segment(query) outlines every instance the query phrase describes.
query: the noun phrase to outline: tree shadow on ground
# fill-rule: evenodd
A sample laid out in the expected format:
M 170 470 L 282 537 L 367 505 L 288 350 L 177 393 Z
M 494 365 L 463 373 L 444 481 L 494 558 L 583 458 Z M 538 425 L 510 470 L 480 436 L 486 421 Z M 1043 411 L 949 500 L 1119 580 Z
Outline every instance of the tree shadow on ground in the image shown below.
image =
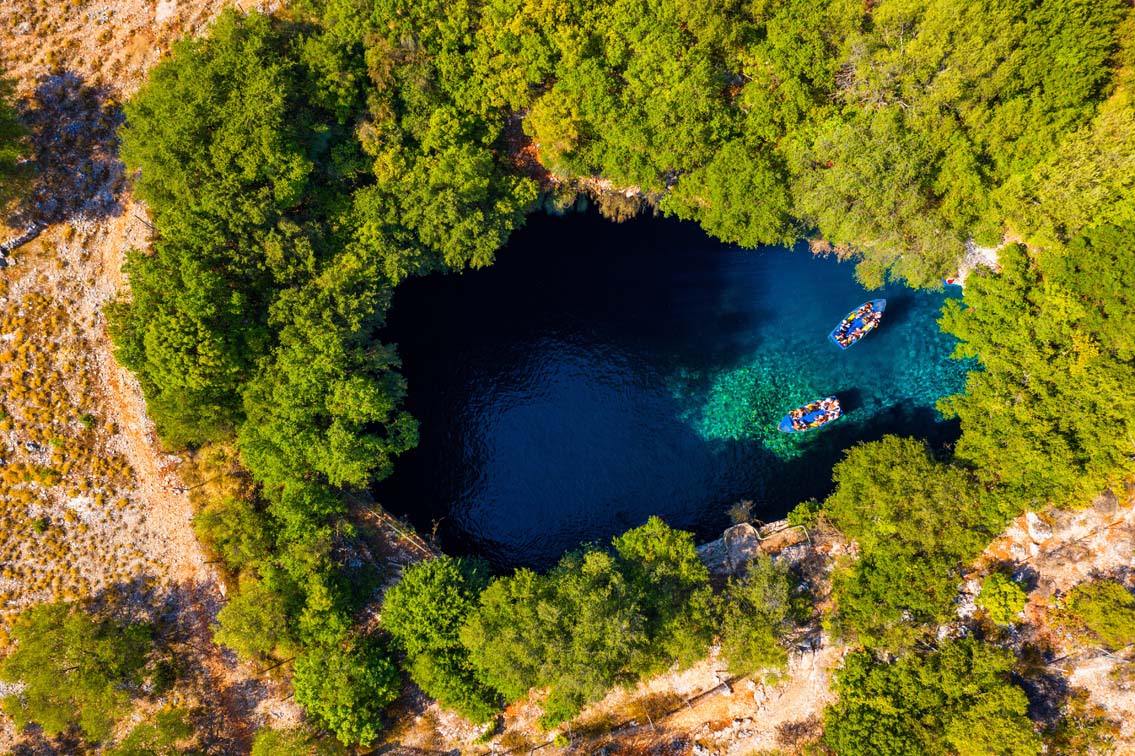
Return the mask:
M 59 756 L 63 754 L 77 754 L 85 752 L 84 742 L 74 731 L 55 737 L 46 736 L 38 725 L 29 725 L 23 732 L 19 740 L 10 746 L 11 750 L 7 751 L 7 756 Z
M 94 221 L 119 215 L 122 211 L 118 196 L 125 182 L 125 170 L 118 156 L 118 129 L 123 121 L 122 109 L 106 87 L 89 85 L 77 74 L 67 70 L 41 76 L 32 95 L 19 105 L 20 120 L 28 131 L 29 158 L 36 171 L 30 193 L 18 206 L 12 219 L 15 225 L 29 229 L 61 222 Z
M 1022 688 L 1028 700 L 1028 718 L 1049 730 L 1056 725 L 1062 717 L 1064 706 L 1070 692 L 1070 686 L 1068 680 L 1064 675 L 1048 666 L 1051 661 L 1051 649 L 1026 644 L 1017 654 L 1020 664 L 1016 672 L 1012 675 L 1014 682 Z
M 248 753 L 254 733 L 257 707 L 265 699 L 282 696 L 267 675 L 250 676 L 234 673 L 238 665 L 232 652 L 214 644 L 212 636 L 216 614 L 222 604 L 217 593 L 206 586 L 189 582 L 165 583 L 145 573 L 114 584 L 92 595 L 85 604 L 101 616 L 110 616 L 121 622 L 145 622 L 152 627 L 153 658 L 166 661 L 175 671 L 176 684 L 194 693 L 203 706 L 193 711 L 192 721 L 202 753 Z

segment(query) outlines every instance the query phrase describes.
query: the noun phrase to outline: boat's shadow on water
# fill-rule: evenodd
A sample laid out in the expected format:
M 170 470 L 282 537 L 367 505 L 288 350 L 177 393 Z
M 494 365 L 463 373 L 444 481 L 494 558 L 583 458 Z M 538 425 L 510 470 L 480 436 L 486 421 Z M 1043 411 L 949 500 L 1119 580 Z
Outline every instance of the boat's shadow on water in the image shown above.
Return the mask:
M 881 334 L 888 330 L 896 330 L 903 326 L 910 321 L 912 312 L 915 307 L 915 298 L 911 293 L 889 293 L 886 297 L 887 302 L 883 317 L 881 326 L 879 330 Z
M 856 388 L 842 388 L 833 394 L 838 398 L 842 410 L 844 414 L 849 414 L 857 411 L 863 408 L 862 392 Z
M 935 453 L 944 453 L 957 439 L 960 433 L 958 421 L 941 421 L 933 409 L 925 407 L 913 408 L 895 405 L 867 419 L 858 418 L 850 423 L 836 422 L 829 425 L 807 440 L 802 455 L 788 460 L 761 456 L 761 463 L 769 465 L 765 488 L 760 492 L 765 500 L 783 502 L 826 498 L 834 489 L 831 474 L 832 468 L 845 458 L 848 451 L 861 444 L 875 442 L 888 435 L 925 439 Z M 847 387 L 837 393 L 845 413 L 863 411 L 861 391 Z

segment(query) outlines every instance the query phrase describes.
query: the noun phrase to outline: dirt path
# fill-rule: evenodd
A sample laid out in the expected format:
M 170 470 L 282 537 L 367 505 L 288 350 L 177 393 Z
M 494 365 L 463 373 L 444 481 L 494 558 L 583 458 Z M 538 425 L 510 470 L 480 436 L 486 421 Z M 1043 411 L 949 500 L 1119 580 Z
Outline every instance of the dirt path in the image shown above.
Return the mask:
M 128 501 L 123 536 L 137 555 L 126 562 L 119 545 L 107 543 L 105 556 L 94 557 L 115 574 L 154 588 L 143 593 L 151 611 L 173 612 L 173 634 L 203 713 L 201 723 L 211 753 L 248 753 L 255 727 L 268 719 L 294 717 L 294 706 L 257 678 L 256 673 L 212 643 L 212 626 L 224 598 L 221 582 L 198 545 L 191 526 L 192 508 L 178 473 L 179 458 L 162 451 L 135 378 L 114 360 L 102 309 L 123 290 L 122 266 L 128 248 L 146 249 L 150 233 L 145 210 L 130 198 L 112 134 L 119 120 L 118 102 L 131 94 L 176 38 L 197 32 L 226 5 L 271 9 L 277 2 L 236 3 L 217 0 L 123 0 L 107 4 L 13 0 L 0 4 L 0 59 L 27 111 L 40 119 L 34 137 L 43 161 L 60 156 L 60 171 L 42 170 L 35 194 L 40 213 L 48 213 L 52 221 L 37 240 L 12 252 L 13 268 L 2 273 L 11 281 L 27 281 L 55 301 L 66 302 L 67 317 L 58 326 L 61 339 L 83 345 L 97 405 L 90 412 L 113 429 L 107 448 L 125 458 L 131 472 L 127 486 L 110 499 Z M 13 744 L 17 734 L 5 730 L 0 746 Z M 17 237 L 21 227 L 0 234 L 0 241 Z M 75 128 L 57 128 L 61 121 Z

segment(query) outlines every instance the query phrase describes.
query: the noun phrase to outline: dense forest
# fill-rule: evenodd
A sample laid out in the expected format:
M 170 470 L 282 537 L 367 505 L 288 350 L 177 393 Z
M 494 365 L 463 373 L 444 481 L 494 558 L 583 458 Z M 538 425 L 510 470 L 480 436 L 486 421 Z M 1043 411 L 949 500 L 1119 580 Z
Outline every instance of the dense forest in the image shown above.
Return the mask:
M 118 358 L 139 377 L 151 415 L 169 448 L 238 456 L 250 479 L 200 498 L 195 527 L 233 586 L 214 638 L 246 659 L 292 664 L 295 696 L 315 724 L 346 744 L 374 743 L 405 673 L 432 697 L 476 722 L 490 722 L 506 703 L 543 688 L 543 726 L 555 728 L 615 687 L 703 657 L 715 641 L 731 671 L 769 676 L 783 669 L 796 628 L 818 612 L 797 578 L 775 561 L 755 560 L 745 577 L 714 589 L 688 535 L 655 519 L 604 544 L 569 553 L 550 571 L 491 576 L 482 563 L 444 557 L 416 565 L 388 592 L 379 632 L 362 632 L 355 619 L 382 576 L 355 572 L 342 556 L 355 535 L 347 495 L 384 477 L 417 439 L 395 346 L 377 339 L 395 287 L 409 276 L 486 266 L 531 211 L 565 212 L 593 199 L 612 220 L 646 210 L 695 221 L 715 237 L 747 247 L 804 240 L 858 261 L 857 276 L 870 287 L 892 278 L 926 288 L 954 271 L 968 244 L 1000 245 L 1000 272 L 976 271 L 940 323 L 981 366 L 940 409 L 961 420 L 961 438 L 948 457 L 916 440 L 891 438 L 849 449 L 827 501 L 800 505 L 793 522 L 825 521 L 859 544 L 859 558 L 839 565 L 824 626 L 856 649 L 838 674 L 839 703 L 829 710 L 823 747 L 837 754 L 1041 753 L 1069 732 L 1034 728 L 1013 657 L 980 637 L 938 642 L 935 628 L 950 615 L 962 571 L 1011 517 L 1028 507 L 1077 506 L 1135 472 L 1135 307 L 1124 279 L 1135 267 L 1135 14 L 1124 0 L 879 0 L 527 2 L 523 0 L 299 0 L 277 16 L 224 12 L 200 39 L 180 41 L 127 106 L 121 151 L 157 228 L 152 248 L 128 256 L 129 292 L 108 313 Z M 19 626 L 20 648 L 0 665 L 0 679 L 26 681 L 37 694 L 4 702 L 19 720 L 102 739 L 122 705 L 115 679 L 141 680 L 145 628 L 112 632 L 72 607 L 30 610 Z M 1069 601 L 1068 614 L 1112 645 L 1135 641 L 1135 610 L 1123 586 L 1103 581 Z M 122 659 L 76 680 L 70 668 L 36 661 L 53 632 L 76 633 Z M 990 615 L 1011 616 L 1022 589 L 1006 576 L 989 582 Z M 317 739 L 264 731 L 256 753 L 309 752 Z M 0 172 L 14 166 L 15 122 L 0 111 Z

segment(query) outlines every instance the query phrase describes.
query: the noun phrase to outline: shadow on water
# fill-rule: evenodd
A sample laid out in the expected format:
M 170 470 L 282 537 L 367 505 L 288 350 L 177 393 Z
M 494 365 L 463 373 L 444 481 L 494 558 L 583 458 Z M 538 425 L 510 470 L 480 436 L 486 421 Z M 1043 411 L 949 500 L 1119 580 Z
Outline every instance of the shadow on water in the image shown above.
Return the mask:
M 864 405 L 861 391 L 857 388 L 849 388 L 838 389 L 833 394 L 839 398 L 840 407 L 844 413 L 851 413 L 862 409 Z
M 888 293 L 887 302 L 884 315 L 886 327 L 890 329 L 899 328 L 909 323 L 914 306 L 914 298 L 911 294 L 901 293 Z

